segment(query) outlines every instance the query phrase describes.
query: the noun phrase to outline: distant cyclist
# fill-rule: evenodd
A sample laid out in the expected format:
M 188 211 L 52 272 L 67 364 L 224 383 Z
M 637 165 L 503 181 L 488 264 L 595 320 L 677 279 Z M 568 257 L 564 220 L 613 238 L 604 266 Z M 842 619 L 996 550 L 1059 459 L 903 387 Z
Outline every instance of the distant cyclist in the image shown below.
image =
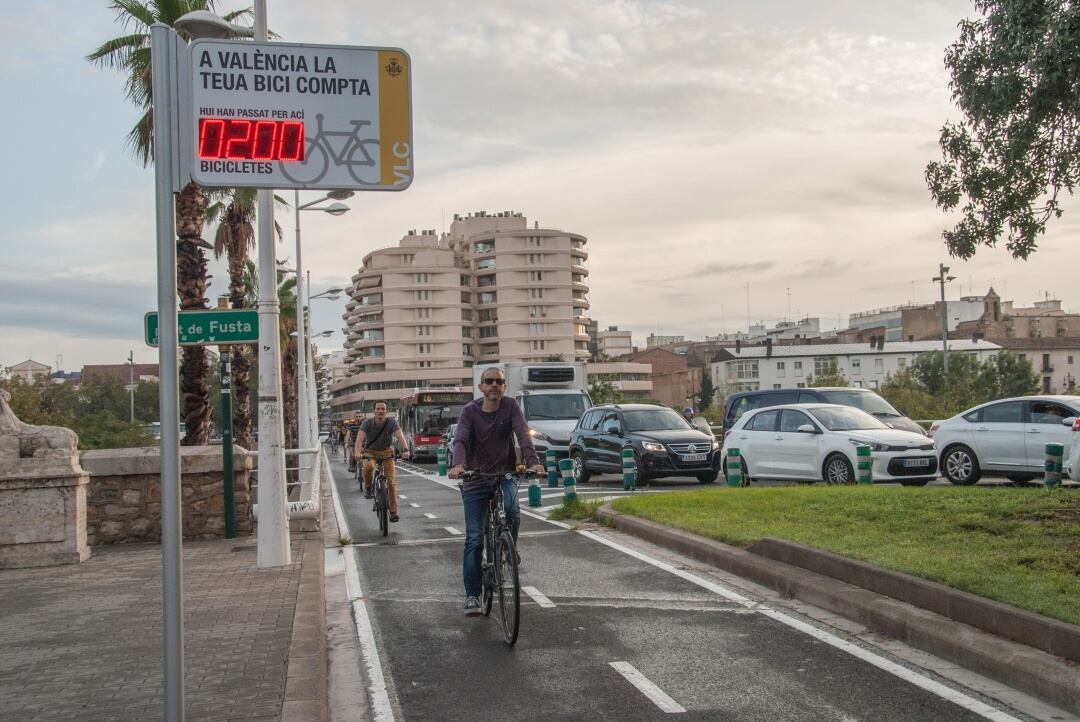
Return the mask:
M 532 443 L 522 410 L 514 399 L 505 397 L 505 375 L 498 367 L 486 369 L 481 375 L 480 387 L 483 397 L 466 404 L 459 418 L 453 441 L 453 459 L 460 460 L 449 472 L 450 479 L 460 478 L 465 469 L 491 475 L 514 471 L 517 463 L 513 441 L 515 436 L 524 462 L 534 474 L 545 472 Z M 494 491 L 484 479 L 471 479 L 463 483 L 462 494 L 466 530 L 463 559 L 463 578 L 466 596 L 464 611 L 466 616 L 480 615 L 482 539 L 488 502 Z M 500 482 L 508 522 L 516 543 L 520 522 L 516 485 L 513 480 L 504 479 Z
M 409 458 L 407 441 L 396 420 L 387 416 L 388 406 L 386 401 L 380 399 L 374 403 L 374 416 L 364 421 L 357 430 L 354 452 L 356 456 L 363 459 L 362 475 L 365 498 L 372 498 L 373 479 L 376 460 L 380 461 L 388 484 L 389 522 L 398 522 L 395 470 L 393 455 L 393 441 L 397 439 L 404 460 Z
M 348 471 L 351 473 L 355 472 L 355 466 L 354 447 L 356 435 L 359 425 L 359 421 L 349 421 L 346 425 L 344 444 L 343 445 L 345 460 L 348 465 Z

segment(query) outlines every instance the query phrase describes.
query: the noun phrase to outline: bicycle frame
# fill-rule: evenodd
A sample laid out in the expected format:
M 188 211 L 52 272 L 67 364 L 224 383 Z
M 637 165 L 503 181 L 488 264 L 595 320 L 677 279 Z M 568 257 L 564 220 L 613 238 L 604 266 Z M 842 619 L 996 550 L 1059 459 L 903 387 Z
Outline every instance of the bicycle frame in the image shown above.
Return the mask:
M 357 467 L 357 475 L 362 481 L 362 466 L 369 459 L 375 461 L 375 467 L 373 471 L 372 490 L 374 498 L 373 509 L 379 522 L 379 526 L 383 536 L 387 536 L 389 527 L 389 487 L 388 480 L 381 465 L 388 459 L 378 459 L 369 454 L 362 454 L 358 460 Z

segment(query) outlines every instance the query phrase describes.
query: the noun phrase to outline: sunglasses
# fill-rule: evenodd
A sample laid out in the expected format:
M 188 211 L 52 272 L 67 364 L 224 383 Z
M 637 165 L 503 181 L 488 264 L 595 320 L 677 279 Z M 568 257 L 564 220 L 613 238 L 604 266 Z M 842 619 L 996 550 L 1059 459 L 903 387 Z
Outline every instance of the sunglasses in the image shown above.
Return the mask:
M 495 385 L 500 386 L 505 384 L 505 380 L 500 378 L 490 378 L 486 379 L 482 379 L 482 384 Z

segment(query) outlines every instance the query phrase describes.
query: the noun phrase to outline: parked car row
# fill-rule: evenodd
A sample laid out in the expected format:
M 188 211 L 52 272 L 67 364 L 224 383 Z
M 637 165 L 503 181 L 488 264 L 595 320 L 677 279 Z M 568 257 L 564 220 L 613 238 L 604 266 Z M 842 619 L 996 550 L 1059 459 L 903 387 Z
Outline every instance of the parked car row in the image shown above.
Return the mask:
M 704 483 L 718 479 L 728 450 L 737 447 L 742 458 L 743 474 L 748 479 L 772 479 L 847 484 L 856 482 L 857 447 L 870 445 L 873 481 L 922 486 L 942 475 L 955 485 L 974 484 L 987 472 L 1018 482 L 1029 481 L 1043 474 L 1046 443 L 1057 442 L 1064 446 L 1063 466 L 1067 475 L 1080 482 L 1080 442 L 1072 443 L 1080 428 L 1080 396 L 1032 396 L 997 400 L 974 407 L 946 420 L 934 422 L 928 433 L 871 390 L 854 388 L 821 388 L 740 392 L 727 397 L 723 442 L 667 407 L 647 404 L 605 404 L 586 409 L 570 436 L 569 451 L 577 483 L 585 483 L 593 474 L 622 473 L 623 450 L 632 451 L 640 483 L 671 476 L 691 476 Z M 454 426 L 449 427 L 442 440 L 451 466 Z

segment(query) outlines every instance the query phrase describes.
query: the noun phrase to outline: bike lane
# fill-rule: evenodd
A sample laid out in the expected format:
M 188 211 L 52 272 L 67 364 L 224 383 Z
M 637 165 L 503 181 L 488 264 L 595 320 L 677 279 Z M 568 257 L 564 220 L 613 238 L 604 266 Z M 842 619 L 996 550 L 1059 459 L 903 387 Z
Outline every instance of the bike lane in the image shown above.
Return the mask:
M 533 596 L 522 594 L 521 635 L 514 649 L 504 645 L 496 617 L 467 619 L 462 615 L 461 539 L 446 528 L 463 531 L 460 496 L 447 480 L 436 481 L 399 470 L 399 522 L 383 541 L 368 502 L 356 504 L 357 490 L 338 484 L 355 545 L 353 549 L 396 719 L 427 720 L 494 718 L 517 719 L 659 719 L 678 712 L 695 719 L 770 720 L 843 720 L 877 718 L 895 720 L 1017 718 L 972 711 L 756 610 L 751 602 L 717 593 L 592 538 L 525 515 L 521 526 L 522 584 Z

